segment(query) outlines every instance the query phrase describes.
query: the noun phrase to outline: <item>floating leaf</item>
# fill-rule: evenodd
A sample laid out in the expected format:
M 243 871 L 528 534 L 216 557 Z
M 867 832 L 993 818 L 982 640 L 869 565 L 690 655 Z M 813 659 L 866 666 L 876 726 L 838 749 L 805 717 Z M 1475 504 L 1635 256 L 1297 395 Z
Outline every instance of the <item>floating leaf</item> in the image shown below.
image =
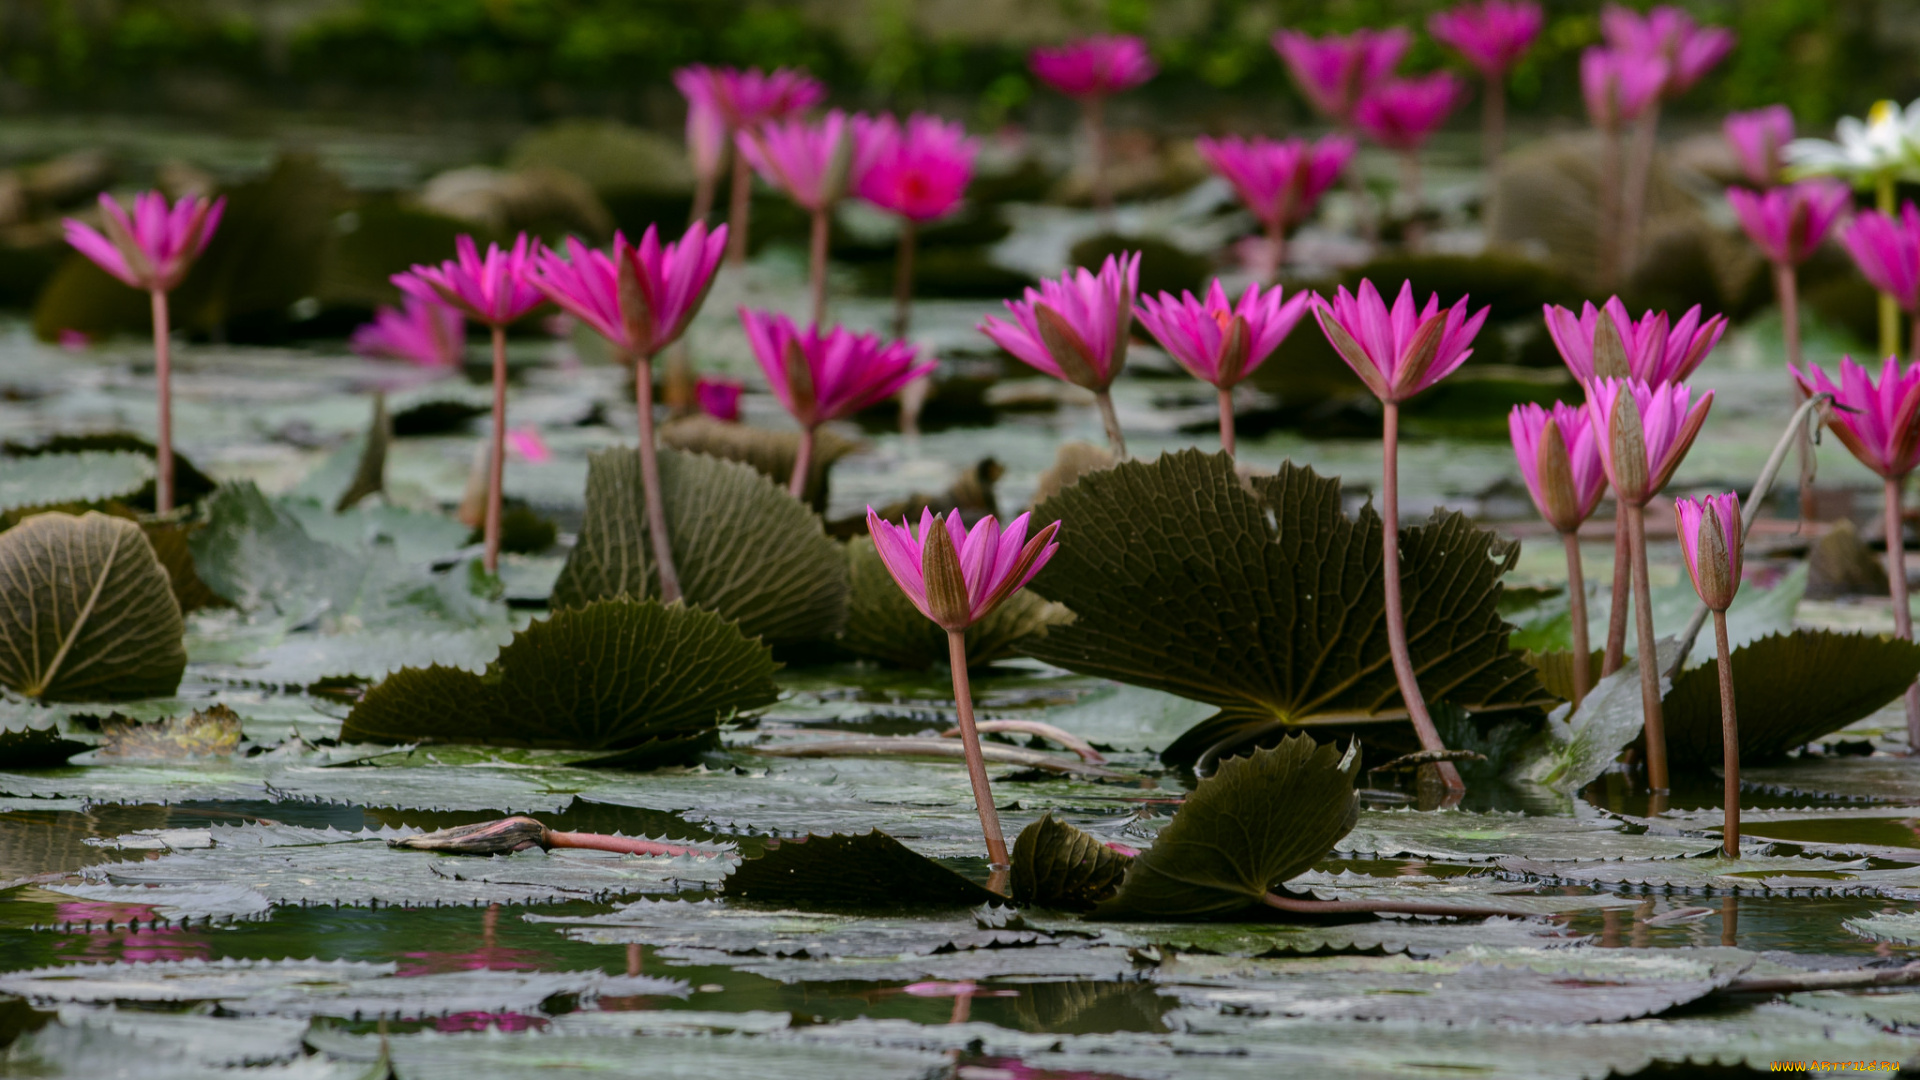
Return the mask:
M 40 1080 L 136 1077 L 147 1080 L 378 1080 L 389 1075 L 384 1064 L 376 1075 L 365 1064 L 298 1056 L 305 1021 L 295 1021 L 290 1036 L 295 1060 L 272 1064 L 255 1064 L 257 1059 L 229 1056 L 284 1046 L 289 1036 L 276 1031 L 264 1039 L 256 1031 L 263 1021 L 171 1016 L 142 1017 L 133 1013 L 113 1013 L 110 1024 L 98 1015 L 71 1015 L 63 1008 L 60 1020 L 24 1034 L 0 1056 L 0 1073 Z M 141 1022 L 138 1029 L 128 1030 L 129 1022 Z
M 154 722 L 142 723 L 115 715 L 101 721 L 102 744 L 96 753 L 97 757 L 151 760 L 182 760 L 231 756 L 238 747 L 242 736 L 240 717 L 226 705 L 214 704 L 206 709 Z
M 1275 732 L 1315 725 L 1402 720 L 1406 715 L 1386 648 L 1380 521 L 1369 508 L 1356 520 L 1341 512 L 1340 483 L 1291 464 L 1245 488 L 1227 455 L 1188 450 L 1092 473 L 1036 509 L 1036 523 L 1063 521 L 1062 548 L 1032 584 L 1035 592 L 1072 608 L 1078 619 L 1024 645 L 1025 651 L 1049 663 L 1181 695 L 1222 710 L 1166 751 L 1168 761 L 1193 761 L 1211 747 L 1227 748 Z M 1495 609 L 1501 592 L 1499 579 L 1517 556 L 1517 548 L 1451 514 L 1402 531 L 1408 637 L 1422 686 L 1430 700 L 1451 702 L 1475 712 L 1530 709 L 1552 703 L 1534 672 L 1506 645 L 1507 628 Z
M 1408 868 L 1404 873 L 1383 877 L 1343 869 L 1336 873 L 1313 869 L 1291 881 L 1289 889 L 1324 900 L 1363 900 L 1407 904 L 1416 903 L 1477 909 L 1502 908 L 1515 918 L 1634 907 L 1638 900 L 1602 892 L 1568 894 L 1565 890 L 1543 891 L 1543 886 L 1486 873 L 1447 872 L 1444 876 L 1421 875 Z
M 0 701 L 0 769 L 39 769 L 61 765 L 70 757 L 89 748 L 89 744 L 69 737 L 62 730 L 60 712 L 10 698 Z
M 1920 788 L 1920 758 L 1876 754 L 1870 757 L 1805 755 L 1780 763 L 1742 769 L 1742 785 L 1765 791 L 1865 801 L 1913 803 Z
M 1048 813 L 1019 833 L 1012 853 L 1011 882 L 1013 898 L 1020 904 L 1066 910 L 1089 910 L 1115 893 L 1126 873 L 1131 858 L 1069 824 L 1056 820 Z
M 134 495 L 153 480 L 154 466 L 151 459 L 130 451 L 89 451 L 74 453 L 54 453 L 0 460 L 0 511 L 65 504 L 96 502 Z
M 1237 913 L 1260 904 L 1269 891 L 1317 863 L 1357 822 L 1360 802 L 1352 786 L 1360 765 L 1357 745 L 1342 755 L 1331 745 L 1317 746 L 1307 734 L 1287 737 L 1278 746 L 1223 761 L 1215 774 L 1200 782 L 1150 848 L 1131 861 L 1117 894 L 1099 905 L 1092 916 L 1099 919 L 1189 919 Z
M 1513 772 L 1521 778 L 1546 785 L 1565 794 L 1577 793 L 1612 766 L 1622 750 L 1639 738 L 1645 720 L 1638 657 L 1631 657 L 1614 674 L 1599 679 L 1576 712 L 1565 702 L 1553 711 L 1529 755 L 1514 765 Z M 1663 672 L 1669 667 L 1678 650 L 1677 642 L 1663 638 L 1656 649 Z M 1664 675 L 1660 681 L 1664 690 L 1669 684 Z
M 1735 648 L 1768 635 L 1789 633 L 1794 629 L 1796 613 L 1807 588 L 1807 565 L 1797 564 L 1771 588 L 1742 588 L 1728 612 L 1730 644 Z M 1513 646 L 1538 652 L 1566 652 L 1572 648 L 1568 600 L 1562 592 L 1509 616 L 1518 627 L 1512 638 Z M 1651 589 L 1656 638 L 1679 637 L 1700 604 L 1690 582 L 1684 581 Z M 1603 587 L 1590 589 L 1588 608 L 1591 642 L 1604 642 L 1610 615 L 1611 591 Z M 1686 664 L 1697 665 L 1713 661 L 1717 651 L 1711 628 L 1696 638 Z M 1628 633 L 1626 649 L 1629 656 L 1637 651 L 1637 635 Z
M 1804 629 L 1758 639 L 1734 650 L 1731 656 L 1741 762 L 1764 762 L 1860 720 L 1899 698 L 1920 673 L 1920 645 L 1877 635 Z M 1675 768 L 1710 769 L 1724 763 L 1718 661 L 1681 673 L 1664 699 L 1669 759 Z
M 790 482 L 797 453 L 798 431 L 771 431 L 737 423 L 723 422 L 705 415 L 694 415 L 674 421 L 660 428 L 660 443 L 676 450 L 738 462 L 750 466 L 784 490 Z M 825 510 L 832 466 L 840 459 L 860 448 L 858 444 L 826 429 L 817 430 L 802 502 L 817 511 Z
M 159 562 L 168 575 L 176 600 L 184 615 L 203 608 L 228 606 L 226 601 L 211 590 L 199 576 L 194 564 L 189 540 L 195 525 L 164 521 L 145 521 L 140 524 Z
M 58 513 L 37 515 L 0 535 L 0 634 L 0 683 L 28 696 L 49 700 L 102 700 L 167 695 L 176 690 L 185 667 L 184 624 L 167 575 L 137 524 L 91 512 L 79 517 Z
M 823 640 L 838 634 L 847 616 L 847 563 L 814 514 L 749 467 L 700 454 L 666 451 L 658 459 L 674 559 L 686 601 L 738 622 L 741 632 L 773 644 Z M 586 515 L 577 541 L 553 589 L 554 608 L 577 607 L 603 598 L 657 596 L 638 451 L 617 448 L 590 456 Z
M 1388 857 L 1407 856 L 1463 862 L 1493 861 L 1507 856 L 1540 861 L 1573 861 L 1678 858 L 1710 854 L 1720 846 L 1717 839 L 1628 834 L 1621 822 L 1609 819 L 1546 818 L 1516 813 L 1477 813 L 1455 810 L 1432 812 L 1370 810 L 1362 813 L 1358 825 L 1335 845 L 1340 852 Z
M 861 536 L 846 545 L 851 589 L 846 630 L 840 643 L 855 653 L 911 668 L 924 668 L 949 661 L 948 634 L 914 606 L 889 573 L 869 537 Z M 966 629 L 966 653 L 969 666 L 983 666 L 1014 653 L 1021 639 L 1047 632 L 1048 627 L 1071 621 L 1073 615 L 1061 604 L 1049 603 L 1027 589 L 1013 594 L 989 615 Z
M 993 920 L 949 912 L 932 915 L 883 915 L 871 911 L 833 912 L 770 909 L 718 900 L 641 899 L 600 914 L 527 914 L 527 921 L 561 926 L 571 940 L 601 944 L 645 944 L 661 955 L 673 958 L 719 951 L 734 957 L 775 956 L 832 960 L 849 959 L 890 960 L 903 955 L 929 955 L 981 948 L 1045 947 L 1056 943 L 1055 935 L 1026 928 L 1016 916 L 1009 926 L 991 926 Z M 1082 928 L 1077 925 L 1059 939 L 1078 942 Z
M 1849 931 L 1872 940 L 1891 942 L 1904 945 L 1920 945 L 1920 912 L 1879 912 L 1870 915 L 1843 920 L 1843 924 Z
M 1005 902 L 1004 897 L 915 852 L 876 829 L 858 836 L 809 836 L 781 841 L 760 858 L 743 862 L 726 880 L 723 891 L 728 898 L 810 909 L 884 909 L 966 907 Z
M 1865 859 L 1844 861 L 1801 857 L 1746 854 L 1738 859 L 1718 857 L 1648 861 L 1635 860 L 1573 864 L 1507 860 L 1498 864 L 1503 872 L 1528 880 L 1555 885 L 1641 886 L 1717 895 L 1787 893 L 1795 890 L 1846 895 L 1865 894 L 1920 883 L 1920 875 L 1898 874 L 1871 870 Z
M 401 669 L 367 693 L 344 722 L 341 738 L 348 741 L 490 743 L 534 747 L 656 751 L 661 759 L 685 756 L 717 732 L 717 720 L 733 711 L 763 707 L 777 698 L 771 653 L 717 615 L 701 609 L 616 598 L 561 612 L 518 632 L 483 676 L 439 666 Z
M 368 428 L 360 442 L 360 451 L 352 478 L 331 505 L 335 512 L 350 509 L 368 496 L 385 491 L 385 472 L 387 452 L 393 436 L 391 422 L 383 393 L 374 391 L 373 406 Z

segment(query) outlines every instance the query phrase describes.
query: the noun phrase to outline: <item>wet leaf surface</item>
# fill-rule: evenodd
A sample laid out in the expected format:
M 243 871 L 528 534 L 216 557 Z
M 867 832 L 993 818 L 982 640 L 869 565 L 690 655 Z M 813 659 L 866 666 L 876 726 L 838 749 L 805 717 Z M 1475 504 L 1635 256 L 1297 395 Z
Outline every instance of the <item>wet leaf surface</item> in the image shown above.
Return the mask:
M 1618 822 L 1603 819 L 1541 818 L 1515 813 L 1426 812 L 1395 810 L 1363 812 L 1357 826 L 1336 844 L 1337 851 L 1382 856 L 1408 855 L 1449 861 L 1480 862 L 1510 857 L 1541 861 L 1575 861 L 1678 858 L 1709 854 L 1719 847 L 1715 839 L 1632 834 Z
M 763 856 L 740 864 L 724 882 L 724 895 L 731 899 L 817 910 L 935 909 L 945 907 L 969 907 L 1005 901 L 1000 895 L 915 852 L 878 830 L 855 836 L 814 835 L 782 841 Z

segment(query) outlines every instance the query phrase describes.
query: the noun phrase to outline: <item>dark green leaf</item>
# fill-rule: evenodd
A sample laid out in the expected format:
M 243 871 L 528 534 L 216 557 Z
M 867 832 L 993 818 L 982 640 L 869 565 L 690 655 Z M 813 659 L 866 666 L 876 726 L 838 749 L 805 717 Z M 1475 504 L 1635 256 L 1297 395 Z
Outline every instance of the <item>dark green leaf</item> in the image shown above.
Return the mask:
M 665 510 L 676 566 L 687 602 L 737 621 L 742 632 L 774 644 L 827 639 L 838 633 L 847 617 L 847 563 L 815 515 L 749 467 L 709 456 L 668 450 L 658 456 Z M 562 609 L 616 596 L 639 597 L 658 595 L 646 525 L 639 455 L 636 450 L 616 449 L 592 455 L 589 465 L 586 515 L 578 541 L 554 586 L 553 605 Z
M 728 898 L 789 906 L 801 909 L 885 909 L 963 907 L 1006 902 L 1006 898 L 909 849 L 883 832 L 876 830 L 858 836 L 812 835 L 778 842 L 764 857 L 742 863 L 725 881 L 723 891 Z
M 154 466 L 150 459 L 132 451 L 88 451 L 76 453 L 53 453 L 0 461 L 0 511 L 74 503 L 86 503 L 134 495 L 153 480 Z
M 392 426 L 383 392 L 375 391 L 368 430 L 360 442 L 360 451 L 352 479 L 333 503 L 333 509 L 337 512 L 348 510 L 368 496 L 385 490 L 385 471 L 387 451 L 392 438 Z
M 738 629 L 710 611 L 616 598 L 557 613 L 516 634 L 483 676 L 441 666 L 402 669 L 368 692 L 343 724 L 342 741 L 487 743 L 536 747 L 632 750 L 657 749 L 681 758 L 717 732 L 717 720 L 732 711 L 759 708 L 776 700 L 775 664 L 767 647 L 742 636 Z
M 1020 904 L 1067 910 L 1088 910 L 1114 895 L 1132 859 L 1070 824 L 1056 820 L 1050 812 L 1019 833 L 1012 854 L 1011 882 L 1013 898 Z
M 1278 746 L 1223 761 L 1215 774 L 1200 783 L 1150 848 L 1131 861 L 1117 895 L 1095 908 L 1094 919 L 1190 919 L 1231 915 L 1259 904 L 1269 891 L 1320 861 L 1358 821 L 1359 800 L 1352 786 L 1360 765 L 1357 745 L 1342 755 L 1331 745 L 1317 746 L 1308 735 L 1286 737 Z
M 799 433 L 770 431 L 736 423 L 726 423 L 701 414 L 674 421 L 660 429 L 660 440 L 665 446 L 691 453 L 703 454 L 749 465 L 783 489 L 789 484 L 797 451 Z M 858 448 L 858 444 L 827 430 L 817 431 L 802 502 L 819 512 L 825 509 L 832 465 Z
M 1864 718 L 1899 698 L 1920 672 L 1920 645 L 1876 635 L 1804 629 L 1765 637 L 1735 649 L 1731 655 L 1742 762 L 1764 762 Z M 1674 768 L 1711 769 L 1724 763 L 1718 661 L 1682 672 L 1663 701 L 1669 758 Z
M 914 606 L 899 587 L 879 557 L 869 537 L 854 538 L 847 546 L 851 586 L 847 628 L 840 642 L 855 653 L 907 667 L 922 668 L 949 661 L 947 633 Z M 1012 654 L 1021 638 L 1048 632 L 1047 628 L 1073 619 L 1064 606 L 1046 601 L 1026 589 L 1013 594 L 987 617 L 966 630 L 967 661 L 970 666 L 982 666 Z
M 36 516 L 0 535 L 0 683 L 28 696 L 51 700 L 109 700 L 172 694 L 185 668 L 184 625 L 169 579 L 137 524 L 90 511 L 80 518 L 56 512 Z
M 1242 484 L 1228 456 L 1189 450 L 1090 474 L 1036 509 L 1036 525 L 1061 520 L 1061 549 L 1032 585 L 1035 591 L 1072 609 L 1077 619 L 1023 645 L 1023 650 L 1052 664 L 1166 691 L 1213 705 L 1222 711 L 1166 751 L 1168 760 L 1193 761 L 1208 748 L 1310 725 L 1404 720 L 1406 713 L 1389 660 L 1385 628 L 1380 519 L 1368 508 L 1356 520 L 1342 513 L 1339 482 L 1286 463 L 1277 475 Z M 1507 626 L 1497 614 L 1501 579 L 1518 550 L 1454 513 L 1402 531 L 1402 550 L 1409 642 L 1427 699 L 1451 702 L 1476 713 L 1532 709 L 1552 702 L 1536 675 L 1507 644 Z

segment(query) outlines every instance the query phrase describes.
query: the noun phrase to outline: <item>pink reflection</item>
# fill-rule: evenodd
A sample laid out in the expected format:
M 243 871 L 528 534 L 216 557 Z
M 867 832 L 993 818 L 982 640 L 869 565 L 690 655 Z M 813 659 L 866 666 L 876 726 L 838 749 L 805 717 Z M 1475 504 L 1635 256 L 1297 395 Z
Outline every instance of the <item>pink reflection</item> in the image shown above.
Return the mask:
M 491 905 L 482 915 L 481 940 L 477 948 L 462 952 L 411 952 L 399 954 L 403 961 L 395 974 L 400 977 L 407 977 L 472 970 L 497 970 L 501 971 L 538 970 L 545 954 L 535 950 L 506 948 L 497 945 L 496 932 L 499 915 L 499 905 Z
M 55 947 L 62 960 L 107 963 L 118 961 L 136 963 L 210 958 L 212 944 L 195 931 L 175 925 L 160 925 L 153 906 L 89 901 L 74 901 L 55 904 L 55 925 L 73 924 L 72 935 Z
M 441 1032 L 483 1031 L 491 1029 L 506 1032 L 516 1032 L 530 1030 L 542 1030 L 548 1026 L 549 1020 L 543 1017 L 535 1017 L 513 1012 L 496 1012 L 471 1011 L 452 1014 L 433 1020 L 434 1029 Z
M 959 1080 L 1121 1080 L 1116 1074 L 1075 1070 L 1053 1070 L 1034 1067 L 1014 1058 L 982 1057 L 960 1066 L 956 1074 Z

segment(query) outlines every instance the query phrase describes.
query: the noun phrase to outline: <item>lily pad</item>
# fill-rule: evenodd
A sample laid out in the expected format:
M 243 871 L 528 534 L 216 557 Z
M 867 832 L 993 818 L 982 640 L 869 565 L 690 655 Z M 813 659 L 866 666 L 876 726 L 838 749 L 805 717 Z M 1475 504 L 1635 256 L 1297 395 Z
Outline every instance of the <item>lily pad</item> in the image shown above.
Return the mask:
M 1221 710 L 1166 751 L 1167 760 L 1191 762 L 1208 750 L 1304 726 L 1404 720 L 1406 713 L 1388 657 L 1379 517 L 1367 508 L 1357 520 L 1342 513 L 1340 483 L 1293 464 L 1244 486 L 1229 456 L 1188 450 L 1089 474 L 1036 509 L 1036 521 L 1063 521 L 1062 549 L 1033 582 L 1034 592 L 1072 608 L 1078 619 L 1029 641 L 1024 650 L 1050 664 L 1186 696 Z M 1507 626 L 1497 613 L 1501 577 L 1517 557 L 1517 548 L 1451 514 L 1402 531 L 1408 638 L 1427 697 L 1478 712 L 1533 709 L 1553 701 L 1534 672 L 1507 644 Z
M 172 694 L 178 686 L 187 661 L 183 643 L 184 625 L 170 581 L 137 524 L 91 511 L 80 518 L 58 512 L 38 515 L 0 535 L 0 638 L 0 683 L 25 695 L 46 700 L 110 700 Z
M 342 728 L 343 740 L 385 742 L 431 741 L 630 751 L 656 762 L 685 757 L 713 739 L 720 717 L 770 704 L 778 696 L 772 677 L 776 666 L 768 649 L 708 610 L 615 598 L 560 612 L 519 632 L 483 676 L 441 666 L 401 669 L 370 691 L 350 713 Z
M 311 1057 L 275 1064 L 222 1063 L 229 1050 L 261 1045 L 250 1021 L 225 1021 L 218 1038 L 191 1021 L 176 1028 L 154 1024 L 138 1031 L 122 1030 L 121 1024 L 95 1024 L 62 1020 L 26 1034 L 0 1054 L 0 1070 L 12 1076 L 93 1080 L 105 1077 L 137 1077 L 141 1080 L 202 1080 L 231 1077 L 235 1080 L 374 1080 L 365 1064 Z M 232 1042 L 226 1039 L 227 1029 L 234 1029 Z
M 1538 861 L 1576 861 L 1680 858 L 1710 854 L 1719 848 L 1716 839 L 1629 834 L 1620 822 L 1604 819 L 1550 818 L 1499 812 L 1477 813 L 1454 810 L 1431 812 L 1396 810 L 1363 812 L 1357 825 L 1334 846 L 1341 852 L 1389 857 L 1408 856 L 1462 862 L 1494 861 L 1507 856 Z
M 75 453 L 51 453 L 0 460 L 0 512 L 36 507 L 95 502 L 132 496 L 152 481 L 155 474 L 152 459 L 132 451 L 88 451 Z
M 1312 870 L 1290 881 L 1289 888 L 1325 900 L 1369 900 L 1504 909 L 1514 917 L 1554 915 L 1599 909 L 1633 907 L 1638 901 L 1606 893 L 1569 893 L 1562 891 L 1542 891 L 1541 887 L 1488 873 L 1452 873 L 1441 877 L 1406 873 L 1386 877 L 1342 871 Z
M 1920 673 L 1920 644 L 1874 635 L 1803 629 L 1761 638 L 1734 650 L 1731 657 L 1742 764 L 1771 760 L 1863 718 L 1899 698 Z M 1680 674 L 1664 701 L 1669 756 L 1674 766 L 1705 770 L 1723 763 L 1718 660 Z
M 1082 831 L 1054 818 L 1049 813 L 1019 832 L 1012 854 L 1011 882 L 1014 899 L 1022 904 L 1068 910 L 1089 910 L 1114 895 L 1127 872 L 1130 858 Z
M 775 644 L 823 640 L 836 636 L 846 621 L 848 586 L 846 561 L 816 516 L 750 467 L 704 455 L 662 451 L 658 464 L 675 564 L 686 600 L 738 623 L 742 633 Z M 578 540 L 553 588 L 553 607 L 566 609 L 613 597 L 642 598 L 659 595 L 645 519 L 644 494 L 638 450 L 615 449 L 593 454 L 588 461 L 587 512 Z
M 869 537 L 856 537 L 847 546 L 851 588 L 847 628 L 839 641 L 854 653 L 910 668 L 925 668 L 950 661 L 947 633 L 914 606 L 889 573 Z M 1025 589 L 1012 595 L 988 616 L 966 629 L 966 655 L 969 666 L 983 666 L 1016 653 L 1025 638 L 1046 633 L 1049 627 L 1071 621 L 1072 615 L 1063 605 L 1052 603 Z
M 1891 885 L 1920 883 L 1920 878 L 1901 874 L 1892 883 L 1885 880 L 1886 872 L 1870 870 L 1866 860 L 1841 860 L 1750 854 L 1734 859 L 1712 857 L 1650 861 L 1634 860 L 1575 864 L 1506 860 L 1498 864 L 1503 874 L 1554 885 L 1624 886 L 1712 895 L 1809 893 L 1846 895 L 1873 894 Z
M 798 431 L 772 431 L 697 415 L 673 421 L 660 429 L 660 439 L 663 445 L 683 452 L 707 455 L 748 465 L 784 489 L 790 482 L 798 447 Z M 818 512 L 826 509 L 831 470 L 837 461 L 858 449 L 860 445 L 829 430 L 818 430 L 801 501 Z
M 1529 947 L 1534 948 L 1573 947 L 1587 939 L 1567 933 L 1555 923 L 1518 914 L 1514 917 L 1461 922 L 1418 918 L 1371 919 L 1339 925 L 1318 926 L 1277 923 L 1088 923 L 1046 920 L 1030 915 L 1026 922 L 1037 929 L 1089 933 L 1100 944 L 1227 956 L 1305 956 L 1343 954 L 1403 954 L 1416 957 L 1438 957 L 1473 945 L 1485 948 Z
M 1576 711 L 1566 702 L 1551 712 L 1540 736 L 1515 763 L 1512 770 L 1518 777 L 1549 786 L 1566 795 L 1576 794 L 1612 766 L 1624 748 L 1639 738 L 1644 724 L 1644 705 L 1641 693 L 1638 657 L 1627 659 L 1620 669 L 1598 681 Z M 1656 650 L 1664 673 L 1677 653 L 1678 643 L 1664 638 Z M 1661 681 L 1663 689 L 1670 685 L 1663 674 Z
M 528 914 L 528 921 L 560 926 L 571 939 L 599 944 L 646 944 L 665 957 L 681 957 L 688 950 L 720 951 L 735 956 L 891 959 L 904 955 L 932 955 L 979 948 L 1027 948 L 1054 944 L 1054 935 L 1025 928 L 1016 917 L 1010 927 L 990 926 L 991 920 L 952 914 L 921 916 L 782 910 L 711 900 L 642 900 L 594 916 Z
M 1342 755 L 1332 745 L 1318 746 L 1306 734 L 1284 739 L 1278 746 L 1224 761 L 1216 773 L 1200 783 L 1150 849 L 1131 861 L 1116 894 L 1093 909 L 1096 919 L 1190 919 L 1231 914 L 1259 905 L 1269 890 L 1312 867 L 1358 820 L 1359 800 L 1352 786 L 1360 764 L 1357 744 Z
M 1804 563 L 1795 566 L 1771 588 L 1742 588 L 1728 612 L 1730 646 L 1736 648 L 1767 636 L 1793 632 L 1798 607 L 1806 591 L 1808 569 Z M 1540 652 L 1562 652 L 1572 650 L 1569 604 L 1563 592 L 1510 615 L 1518 627 L 1512 638 L 1514 646 Z M 1691 583 L 1683 578 L 1678 584 L 1654 587 L 1651 591 L 1656 638 L 1679 637 L 1700 603 Z M 1611 593 L 1604 586 L 1589 591 L 1588 616 L 1591 642 L 1604 642 L 1610 615 Z M 1686 663 L 1691 666 L 1712 662 L 1718 649 L 1710 626 L 1695 641 Z M 1628 633 L 1627 654 L 1637 651 L 1636 634 Z
M 1871 915 L 1843 920 L 1843 924 L 1847 930 L 1866 938 L 1906 945 L 1920 945 L 1920 913 L 1910 912 L 1880 912 Z
M 89 749 L 91 744 L 70 737 L 61 725 L 62 713 L 15 699 L 0 700 L 0 769 L 34 769 L 58 766 L 74 755 Z
M 858 836 L 810 836 L 782 841 L 761 858 L 745 861 L 726 879 L 723 892 L 729 898 L 808 909 L 908 909 L 967 907 L 1006 902 L 1004 897 L 915 852 L 876 829 Z
M 1920 759 L 1876 754 L 1870 757 L 1840 756 L 1802 756 L 1788 761 L 1742 770 L 1741 779 L 1743 786 L 1775 793 L 1823 797 L 1847 800 L 1911 804 L 1920 803 Z
M 1831 1015 L 1851 1018 L 1891 1027 L 1911 1028 L 1920 1027 L 1920 991 L 1895 990 L 1887 992 L 1864 994 L 1839 991 L 1816 991 L 1791 994 L 1786 999 L 1793 1005 Z

